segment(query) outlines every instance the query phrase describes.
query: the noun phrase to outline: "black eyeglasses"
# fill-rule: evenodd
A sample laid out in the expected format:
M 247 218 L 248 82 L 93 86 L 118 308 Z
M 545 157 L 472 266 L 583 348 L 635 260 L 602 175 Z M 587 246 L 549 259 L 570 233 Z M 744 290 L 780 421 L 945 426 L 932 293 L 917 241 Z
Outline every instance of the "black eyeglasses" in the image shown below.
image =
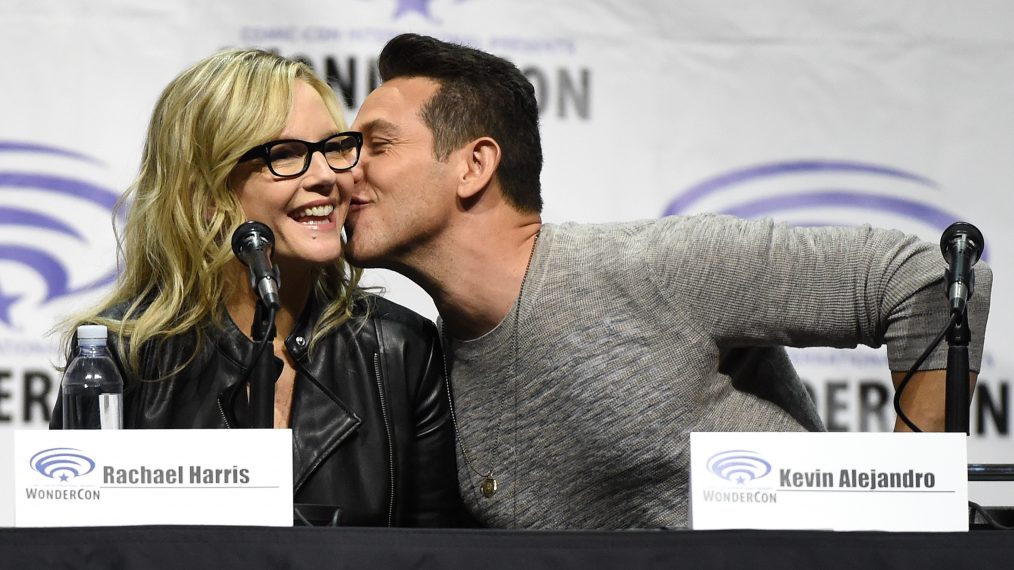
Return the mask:
M 363 135 L 359 132 L 348 131 L 329 136 L 317 142 L 310 142 L 293 139 L 276 140 L 252 148 L 239 159 L 240 162 L 256 159 L 264 160 L 272 174 L 281 177 L 293 177 L 301 175 L 308 170 L 314 152 L 320 151 L 330 168 L 337 172 L 346 171 L 354 167 L 358 162 L 363 142 Z

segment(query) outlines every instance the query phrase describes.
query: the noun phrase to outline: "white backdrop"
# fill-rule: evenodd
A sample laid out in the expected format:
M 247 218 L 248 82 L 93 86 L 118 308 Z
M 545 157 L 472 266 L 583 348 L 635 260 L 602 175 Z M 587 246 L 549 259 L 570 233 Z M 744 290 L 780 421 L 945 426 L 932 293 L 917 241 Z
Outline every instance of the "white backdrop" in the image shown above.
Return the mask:
M 44 427 L 57 384 L 55 338 L 45 334 L 64 316 L 98 300 L 116 270 L 109 207 L 135 175 L 145 125 L 158 92 L 182 68 L 224 46 L 257 46 L 304 58 L 349 98 L 350 118 L 375 81 L 374 59 L 387 38 L 403 31 L 415 31 L 465 43 L 511 58 L 528 74 L 540 96 L 546 163 L 543 179 L 546 221 L 608 221 L 707 211 L 773 217 L 805 224 L 873 224 L 906 229 L 934 242 L 951 220 L 970 220 L 984 232 L 995 282 L 984 364 L 972 412 L 971 460 L 1014 463 L 1010 442 L 1014 312 L 1007 284 L 1014 268 L 1014 191 L 1014 4 L 1001 0 L 852 0 L 728 0 L 556 0 L 322 0 L 164 1 L 150 4 L 127 0 L 8 0 L 0 5 L 0 47 L 3 57 L 0 103 L 0 429 Z M 829 429 L 877 432 L 891 426 L 889 377 L 882 351 L 809 350 L 792 352 Z M 370 281 L 389 287 L 389 296 L 433 318 L 436 310 L 422 292 L 393 274 L 375 272 Z M 1008 490 L 990 484 L 973 490 L 971 498 L 994 504 L 1007 501 Z

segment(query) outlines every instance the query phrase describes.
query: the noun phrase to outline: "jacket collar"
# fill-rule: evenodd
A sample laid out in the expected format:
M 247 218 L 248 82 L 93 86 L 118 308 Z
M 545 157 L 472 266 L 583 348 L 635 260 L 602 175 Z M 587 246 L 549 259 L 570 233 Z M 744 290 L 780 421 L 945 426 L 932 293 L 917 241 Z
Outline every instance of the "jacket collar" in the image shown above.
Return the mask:
M 294 359 L 301 359 L 307 356 L 310 334 L 326 304 L 314 294 L 308 301 L 306 306 L 297 320 L 293 329 L 285 340 L 285 346 Z M 217 336 L 219 352 L 241 367 L 247 360 L 249 354 L 253 348 L 253 343 L 246 335 L 251 331 L 242 331 L 232 319 L 223 305 L 222 314 L 223 330 Z

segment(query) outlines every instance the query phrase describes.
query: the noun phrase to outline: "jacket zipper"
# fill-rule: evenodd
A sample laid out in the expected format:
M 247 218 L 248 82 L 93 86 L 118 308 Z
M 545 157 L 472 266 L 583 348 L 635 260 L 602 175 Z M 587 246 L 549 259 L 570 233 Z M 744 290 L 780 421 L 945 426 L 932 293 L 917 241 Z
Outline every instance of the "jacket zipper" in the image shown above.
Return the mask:
M 393 441 L 389 419 L 386 400 L 381 377 L 379 353 L 374 353 L 374 367 L 380 401 L 382 416 L 384 422 L 385 432 L 387 437 L 389 461 L 389 479 L 390 483 L 389 494 L 389 500 L 388 527 L 393 527 L 393 514 L 395 498 L 395 479 L 394 458 Z
M 225 413 L 220 399 L 216 398 L 216 402 L 218 410 L 222 418 L 226 428 L 231 429 L 231 426 Z

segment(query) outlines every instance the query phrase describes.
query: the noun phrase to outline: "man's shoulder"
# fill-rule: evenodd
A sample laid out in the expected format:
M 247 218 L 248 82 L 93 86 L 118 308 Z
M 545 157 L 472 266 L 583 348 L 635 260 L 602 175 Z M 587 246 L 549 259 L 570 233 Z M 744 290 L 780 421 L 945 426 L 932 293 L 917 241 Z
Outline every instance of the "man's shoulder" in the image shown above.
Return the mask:
M 544 223 L 542 231 L 543 235 L 548 233 L 554 237 L 569 237 L 598 236 L 613 234 L 621 235 L 640 232 L 658 223 L 659 219 L 638 219 L 640 220 L 609 222 L 578 222 L 572 221 L 556 223 Z
M 707 213 L 686 215 L 671 215 L 658 218 L 644 218 L 626 221 L 602 222 L 576 222 L 544 223 L 543 232 L 549 232 L 556 236 L 598 236 L 610 234 L 623 235 L 635 235 L 658 231 L 675 230 L 705 226 L 727 226 L 731 224 L 749 223 L 749 220 L 738 218 L 732 216 Z
M 549 241 L 596 249 L 620 247 L 625 249 L 636 248 L 638 243 L 649 244 L 668 239 L 680 239 L 684 236 L 719 230 L 727 226 L 746 222 L 732 217 L 709 214 L 696 214 L 683 216 L 668 216 L 652 219 L 641 219 L 629 221 L 589 223 L 578 222 L 548 223 L 543 226 L 543 234 Z

